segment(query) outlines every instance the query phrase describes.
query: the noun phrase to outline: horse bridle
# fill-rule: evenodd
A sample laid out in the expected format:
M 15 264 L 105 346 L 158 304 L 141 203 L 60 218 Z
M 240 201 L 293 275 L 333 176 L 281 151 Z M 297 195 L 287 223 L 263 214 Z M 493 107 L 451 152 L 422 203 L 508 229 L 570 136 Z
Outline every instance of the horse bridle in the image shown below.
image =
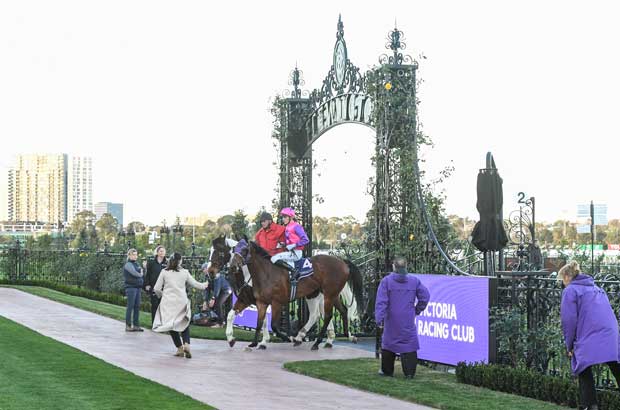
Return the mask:
M 235 290 L 235 294 L 238 298 L 242 290 L 246 287 L 251 287 L 251 281 L 252 281 L 247 265 L 250 260 L 249 254 L 247 260 L 240 252 L 234 251 L 234 254 L 228 264 L 232 263 L 232 259 L 235 255 L 239 257 L 244 265 L 238 266 L 233 266 L 237 269 L 241 269 L 243 273 L 244 278 L 244 282 L 242 286 L 236 291 Z M 246 274 L 247 271 L 247 275 Z M 247 280 L 246 277 L 247 276 Z
M 219 267 L 222 272 L 226 269 L 226 265 L 230 262 L 230 255 L 227 262 L 226 259 L 226 255 L 230 253 L 223 250 L 218 250 L 214 247 L 210 258 L 209 261 L 211 264 Z M 223 265 L 219 266 L 219 263 L 216 264 L 213 259 L 216 254 L 216 253 L 219 254 L 219 258 L 220 258 L 218 262 L 221 261 Z

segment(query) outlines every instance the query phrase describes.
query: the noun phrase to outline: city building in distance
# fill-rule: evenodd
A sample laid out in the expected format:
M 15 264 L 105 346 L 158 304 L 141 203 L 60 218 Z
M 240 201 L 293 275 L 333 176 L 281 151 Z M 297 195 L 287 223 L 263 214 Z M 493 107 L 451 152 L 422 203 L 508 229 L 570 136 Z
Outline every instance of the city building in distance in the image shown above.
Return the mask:
M 123 225 L 123 203 L 99 202 L 94 204 L 94 211 L 97 221 L 106 213 L 111 214 L 117 221 L 120 229 Z
M 93 212 L 92 166 L 92 157 L 85 157 L 73 156 L 69 158 L 67 174 L 68 174 L 67 194 L 68 210 L 67 212 L 68 222 L 71 223 L 79 212 L 86 210 Z
M 57 224 L 67 222 L 67 176 L 68 159 L 66 154 L 30 154 L 16 156 L 14 165 L 8 172 L 8 220 L 15 222 L 33 222 Z

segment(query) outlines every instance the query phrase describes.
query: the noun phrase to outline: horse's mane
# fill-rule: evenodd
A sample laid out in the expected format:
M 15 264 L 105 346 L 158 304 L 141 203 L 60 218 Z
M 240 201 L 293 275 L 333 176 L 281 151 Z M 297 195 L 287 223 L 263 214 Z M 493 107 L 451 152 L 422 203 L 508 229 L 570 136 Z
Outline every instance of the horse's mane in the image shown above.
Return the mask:
M 267 251 L 256 243 L 257 242 L 251 241 L 250 244 L 252 248 L 255 252 L 257 255 L 261 256 L 265 259 L 271 260 L 271 257 Z

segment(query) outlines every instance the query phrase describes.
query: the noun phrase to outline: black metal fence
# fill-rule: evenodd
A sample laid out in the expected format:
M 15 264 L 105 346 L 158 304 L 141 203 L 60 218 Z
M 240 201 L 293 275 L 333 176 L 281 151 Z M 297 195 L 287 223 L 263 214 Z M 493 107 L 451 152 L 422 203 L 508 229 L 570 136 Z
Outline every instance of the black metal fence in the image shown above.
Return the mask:
M 570 377 L 570 359 L 568 358 L 561 329 L 560 309 L 562 290 L 561 283 L 555 278 L 546 278 L 526 276 L 516 276 L 511 278 L 498 278 L 498 292 L 496 304 L 491 313 L 492 326 L 497 345 L 497 358 L 500 363 L 512 366 L 523 366 L 550 375 L 565 377 Z M 596 284 L 606 291 L 617 318 L 620 311 L 620 280 L 598 280 L 608 276 L 608 271 L 595 276 Z M 615 382 L 607 366 L 596 366 L 594 372 L 597 386 L 601 388 L 612 388 Z

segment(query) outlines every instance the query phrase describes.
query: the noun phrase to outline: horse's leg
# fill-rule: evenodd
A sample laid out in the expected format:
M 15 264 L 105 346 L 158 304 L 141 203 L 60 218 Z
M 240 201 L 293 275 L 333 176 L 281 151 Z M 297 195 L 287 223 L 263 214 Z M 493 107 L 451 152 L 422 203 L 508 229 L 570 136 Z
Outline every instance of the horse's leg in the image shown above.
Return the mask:
M 331 348 L 333 347 L 333 343 L 336 337 L 334 324 L 334 320 L 331 320 L 328 325 L 326 338 L 326 342 L 324 346 L 326 348 Z M 321 315 L 322 316 L 324 320 L 324 298 L 322 298 L 319 305 L 319 311 Z
M 235 316 L 240 312 L 244 310 L 248 305 L 237 299 L 233 307 L 229 312 L 227 317 L 226 332 L 226 336 L 230 347 L 234 347 L 236 340 L 233 335 L 233 324 Z
M 247 347 L 251 348 L 256 347 L 258 344 L 258 338 L 262 328 L 266 312 L 267 305 L 258 301 L 256 303 L 258 314 L 257 324 L 256 326 L 254 339 L 252 343 Z
M 311 349 L 312 350 L 318 350 L 319 346 L 326 334 L 327 328 L 332 319 L 333 312 L 333 302 L 329 296 L 325 295 L 324 307 L 325 307 L 324 313 L 325 317 L 323 325 L 321 330 L 316 340 Z
M 349 332 L 348 315 L 346 306 L 343 305 L 339 297 L 337 297 L 334 302 L 334 304 L 336 308 L 339 312 L 341 316 L 343 322 L 343 326 L 344 334 L 345 334 L 349 335 L 349 339 L 351 336 Z
M 233 324 L 236 313 L 234 309 L 231 309 L 228 314 L 227 316 L 226 333 L 226 337 L 230 347 L 232 348 L 234 345 L 236 341 L 233 335 Z
M 314 298 L 306 298 L 309 314 L 308 320 L 305 324 L 299 331 L 294 340 L 294 346 L 298 346 L 302 344 L 303 340 L 307 333 L 312 327 L 316 322 L 320 314 L 319 308 L 323 303 L 323 296 L 321 292 Z
M 270 336 L 268 326 L 268 322 L 265 320 L 263 323 L 262 336 L 262 340 L 257 347 L 261 350 L 265 350 L 270 339 Z
M 343 298 L 343 302 L 347 310 L 349 322 L 350 326 L 357 317 L 357 305 L 350 286 L 347 282 L 339 295 Z M 348 336 L 350 342 L 357 343 L 357 337 L 351 334 L 349 330 Z
M 285 342 L 289 342 L 290 340 L 289 336 L 280 329 L 281 309 L 281 304 L 278 302 L 272 301 L 272 319 L 271 323 L 272 331 L 278 336 Z

